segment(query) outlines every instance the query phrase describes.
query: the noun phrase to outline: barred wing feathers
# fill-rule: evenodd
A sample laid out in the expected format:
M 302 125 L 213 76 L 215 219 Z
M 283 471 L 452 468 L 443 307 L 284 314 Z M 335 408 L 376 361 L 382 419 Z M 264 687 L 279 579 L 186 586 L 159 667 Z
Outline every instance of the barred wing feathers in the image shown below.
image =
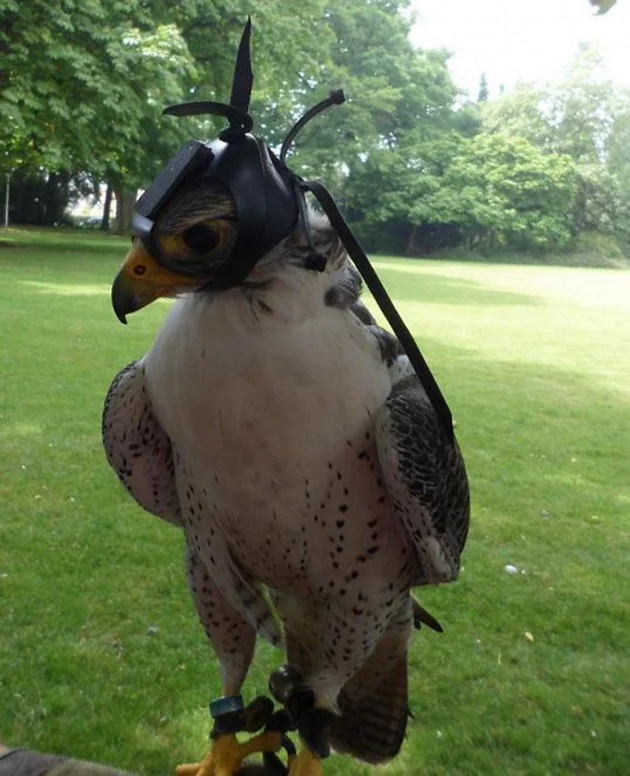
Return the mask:
M 463 459 L 457 443 L 448 440 L 425 392 L 416 376 L 411 374 L 396 383 L 377 417 L 376 430 L 379 459 L 392 507 L 416 552 L 417 570 L 415 585 L 434 584 L 452 581 L 458 577 L 461 553 L 467 537 L 470 511 L 468 482 Z

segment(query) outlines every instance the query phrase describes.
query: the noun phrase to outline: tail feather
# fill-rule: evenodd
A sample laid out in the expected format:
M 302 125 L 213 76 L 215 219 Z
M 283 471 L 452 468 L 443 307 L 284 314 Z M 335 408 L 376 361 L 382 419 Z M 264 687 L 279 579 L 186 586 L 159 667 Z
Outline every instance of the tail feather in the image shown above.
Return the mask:
M 421 605 L 414 595 L 411 596 L 412 601 L 414 626 L 418 631 L 423 623 L 432 629 L 437 632 L 442 633 L 443 629 L 440 623 L 425 609 Z
M 384 677 L 382 683 L 364 696 L 354 693 L 351 697 L 343 690 L 339 697 L 340 716 L 335 719 L 332 725 L 330 740 L 331 745 L 337 752 L 348 754 L 371 764 L 378 764 L 391 759 L 400 751 L 405 735 L 408 717 L 407 658 L 406 652 L 392 664 L 392 668 Z

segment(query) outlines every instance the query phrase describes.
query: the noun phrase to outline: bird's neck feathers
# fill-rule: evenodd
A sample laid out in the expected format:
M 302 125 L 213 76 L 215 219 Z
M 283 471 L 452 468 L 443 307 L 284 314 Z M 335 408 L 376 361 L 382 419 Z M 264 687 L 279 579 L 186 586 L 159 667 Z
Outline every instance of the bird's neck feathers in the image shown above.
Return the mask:
M 244 283 L 238 287 L 211 295 L 205 301 L 213 308 L 213 314 L 223 317 L 233 325 L 257 328 L 267 325 L 295 323 L 324 315 L 329 307 L 341 308 L 350 307 L 358 298 L 361 287 L 360 277 L 349 261 L 340 239 L 331 227 L 327 218 L 310 212 L 310 221 L 312 239 L 315 250 L 326 257 L 327 263 L 323 272 L 308 268 L 308 258 L 312 251 L 303 232 L 299 229 L 276 246 L 258 262 Z

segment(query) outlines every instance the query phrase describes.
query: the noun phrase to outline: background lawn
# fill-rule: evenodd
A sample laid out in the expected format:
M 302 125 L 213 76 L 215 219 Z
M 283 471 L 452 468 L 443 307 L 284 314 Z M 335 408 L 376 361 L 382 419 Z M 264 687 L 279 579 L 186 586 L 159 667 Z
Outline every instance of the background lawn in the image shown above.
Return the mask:
M 626 776 L 630 771 L 630 587 L 628 525 L 630 502 L 630 272 L 381 259 L 376 263 L 451 402 L 473 489 L 474 520 L 459 584 L 422 592 L 422 601 L 445 625 L 444 635 L 424 631 L 416 637 L 411 656 L 411 704 L 415 714 L 402 755 L 385 771 L 423 776 L 499 774 Z M 129 241 L 87 233 L 0 231 L 0 470 L 0 618 L 0 740 L 107 762 L 143 774 L 162 776 L 204 750 L 208 726 L 205 704 L 218 690 L 216 668 L 189 599 L 181 563 L 181 538 L 176 530 L 141 511 L 122 490 L 106 464 L 100 442 L 100 406 L 111 379 L 119 368 L 146 350 L 168 303 L 154 304 L 120 327 L 109 305 L 109 285 Z M 247 687 L 248 694 L 265 691 L 267 673 L 282 660 L 280 654 L 262 645 Z M 328 774 L 370 773 L 335 757 L 325 766 Z M 510 576 L 503 568 L 509 563 L 519 570 Z

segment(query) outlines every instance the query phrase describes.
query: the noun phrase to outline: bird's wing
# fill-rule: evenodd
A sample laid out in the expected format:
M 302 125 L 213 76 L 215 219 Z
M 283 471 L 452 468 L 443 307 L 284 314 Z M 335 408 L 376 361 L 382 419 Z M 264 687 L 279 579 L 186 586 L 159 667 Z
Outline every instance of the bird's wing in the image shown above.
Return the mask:
M 389 372 L 396 377 L 391 392 L 376 417 L 376 434 L 378 454 L 385 484 L 393 511 L 407 534 L 416 554 L 418 573 L 413 585 L 434 584 L 455 580 L 459 572 L 460 556 L 467 537 L 470 510 L 468 483 L 463 459 L 457 443 L 449 441 L 418 378 L 409 369 L 406 357 L 394 357 Z
M 146 389 L 143 362 L 132 362 L 117 375 L 112 383 L 105 399 L 102 422 L 102 437 L 108 461 L 125 487 L 140 505 L 150 512 L 176 525 L 180 525 L 180 507 L 175 478 L 173 456 L 170 440 L 154 416 Z
M 102 425 L 103 441 L 108 461 L 125 487 L 139 504 L 150 512 L 180 527 L 182 510 L 176 484 L 177 478 L 182 476 L 182 465 L 173 449 L 169 438 L 154 415 L 146 389 L 143 362 L 132 362 L 115 377 L 105 400 Z M 220 591 L 234 611 L 244 619 L 274 646 L 282 643 L 282 633 L 265 598 L 264 591 L 246 579 L 231 555 L 224 539 L 218 534 L 213 542 L 212 559 L 221 582 Z M 189 507 L 184 500 L 184 509 Z

